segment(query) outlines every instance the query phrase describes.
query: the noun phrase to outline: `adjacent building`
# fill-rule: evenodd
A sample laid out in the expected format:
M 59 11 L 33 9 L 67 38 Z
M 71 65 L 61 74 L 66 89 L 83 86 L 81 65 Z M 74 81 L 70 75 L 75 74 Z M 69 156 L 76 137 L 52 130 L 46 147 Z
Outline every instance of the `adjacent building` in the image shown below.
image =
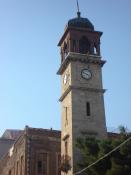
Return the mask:
M 0 139 L 0 159 L 6 154 L 13 144 L 18 138 L 22 133 L 24 131 L 21 130 L 9 129 L 5 131 Z
M 32 128 L 26 127 L 25 129 L 19 138 L 14 142 L 12 146 L 8 151 L 0 160 L 0 175 L 52 175 L 60 175 L 60 156 L 61 158 L 60 151 L 61 153 L 60 144 L 60 131 L 41 129 Z

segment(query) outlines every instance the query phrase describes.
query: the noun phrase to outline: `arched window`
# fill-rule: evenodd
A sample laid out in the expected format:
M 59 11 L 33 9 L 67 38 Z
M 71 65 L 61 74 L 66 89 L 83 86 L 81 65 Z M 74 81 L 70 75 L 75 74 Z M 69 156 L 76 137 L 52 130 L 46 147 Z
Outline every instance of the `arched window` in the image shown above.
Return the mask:
M 47 153 L 39 153 L 37 154 L 36 163 L 36 167 L 37 173 L 35 174 L 40 175 L 47 175 L 48 169 L 48 168 Z
M 97 54 L 97 50 L 95 45 L 94 50 L 94 54 Z
M 61 64 L 64 60 L 63 48 L 61 46 Z
M 68 141 L 66 139 L 65 144 L 65 155 L 68 155 Z
M 97 51 L 97 45 L 98 44 L 94 43 L 94 54 L 97 55 L 98 54 Z
M 76 52 L 76 40 L 73 40 L 73 52 Z
M 86 54 L 90 52 L 90 43 L 88 39 L 84 36 L 80 39 L 79 44 L 79 52 L 83 54 Z
M 64 50 L 63 48 L 64 52 L 64 56 L 66 56 L 68 52 L 67 45 L 68 44 L 64 43 Z
M 10 169 L 9 174 L 10 175 L 12 174 Z
M 90 103 L 88 101 L 86 104 L 86 115 L 89 116 L 91 115 Z

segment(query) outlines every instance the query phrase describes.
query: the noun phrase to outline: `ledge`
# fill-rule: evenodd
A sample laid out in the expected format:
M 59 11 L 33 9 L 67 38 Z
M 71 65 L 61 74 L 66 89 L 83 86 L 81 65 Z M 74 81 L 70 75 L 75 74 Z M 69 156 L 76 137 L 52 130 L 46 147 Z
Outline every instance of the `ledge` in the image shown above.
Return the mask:
M 62 64 L 61 65 L 57 73 L 59 75 L 61 75 L 67 66 L 71 61 L 77 61 L 87 63 L 91 63 L 100 65 L 102 67 L 106 62 L 105 60 L 101 60 L 101 56 L 95 55 L 83 54 L 71 52 L 69 52 L 66 57 Z
M 81 90 L 84 91 L 82 90 L 93 92 L 101 93 L 105 93 L 106 91 L 106 89 L 102 89 L 90 88 L 86 87 L 72 86 L 70 85 L 67 89 L 62 95 L 59 100 L 61 103 L 67 95 L 71 90 Z
M 63 100 L 71 90 L 71 86 L 69 86 L 62 95 L 59 100 L 61 103 Z
M 67 134 L 61 139 L 64 141 L 68 138 L 69 138 L 69 134 Z

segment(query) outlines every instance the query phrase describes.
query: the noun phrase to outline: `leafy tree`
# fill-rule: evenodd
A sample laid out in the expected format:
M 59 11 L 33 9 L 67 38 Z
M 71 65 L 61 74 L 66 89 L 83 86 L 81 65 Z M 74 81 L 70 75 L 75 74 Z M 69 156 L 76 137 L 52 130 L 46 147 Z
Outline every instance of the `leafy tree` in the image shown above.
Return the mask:
M 82 155 L 82 160 L 79 164 L 78 162 L 78 167 L 80 170 L 90 165 L 111 151 L 122 143 L 130 137 L 131 137 L 131 133 L 127 133 L 127 131 L 124 127 L 120 127 L 120 133 L 117 138 L 109 138 L 105 140 L 99 140 L 95 138 L 87 136 L 77 139 L 77 141 L 76 145 L 80 151 Z M 81 173 L 83 175 L 127 175 L 131 175 L 131 140 L 128 141 L 128 142 L 123 145 L 118 149 L 113 152 L 109 155 L 88 169 Z

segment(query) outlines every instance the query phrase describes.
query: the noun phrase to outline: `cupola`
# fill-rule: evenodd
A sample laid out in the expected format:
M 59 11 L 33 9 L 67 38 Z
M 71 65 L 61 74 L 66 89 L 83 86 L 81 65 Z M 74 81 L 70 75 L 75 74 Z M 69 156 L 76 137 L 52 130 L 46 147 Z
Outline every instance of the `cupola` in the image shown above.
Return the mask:
M 94 30 L 94 26 L 93 25 L 89 20 L 89 19 L 81 17 L 81 13 L 79 12 L 77 12 L 77 17 L 69 20 L 67 26 L 68 27 L 75 27 L 82 28 L 86 28 L 90 30 Z
M 81 17 L 81 14 L 78 9 L 77 16 L 78 17 L 69 20 L 66 25 L 64 33 L 59 42 L 58 45 L 61 49 L 61 63 L 64 61 L 69 52 L 73 52 L 81 54 L 86 54 L 100 56 L 100 38 L 102 34 L 102 32 L 96 31 L 94 30 L 94 26 L 90 21 L 88 18 Z

